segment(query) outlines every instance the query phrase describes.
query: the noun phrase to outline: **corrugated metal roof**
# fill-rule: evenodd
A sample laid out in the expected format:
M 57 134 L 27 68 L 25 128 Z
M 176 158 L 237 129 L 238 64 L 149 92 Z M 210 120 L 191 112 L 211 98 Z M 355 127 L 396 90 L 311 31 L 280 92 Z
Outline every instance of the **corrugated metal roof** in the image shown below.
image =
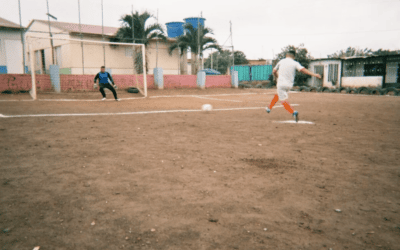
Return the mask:
M 21 29 L 20 25 L 7 20 L 0 17 L 0 27 L 14 28 Z M 23 26 L 22 28 L 24 28 Z
M 62 22 L 54 21 L 50 21 L 51 26 L 72 33 L 78 33 L 91 34 L 102 35 L 102 26 L 100 25 L 93 25 L 81 24 L 81 32 L 80 30 L 79 24 L 75 23 Z M 112 36 L 116 34 L 119 28 L 114 27 L 110 27 L 104 26 L 104 34 L 108 36 Z M 44 23 L 48 26 L 48 21 L 42 20 L 33 20 L 33 22 L 35 21 L 39 22 Z

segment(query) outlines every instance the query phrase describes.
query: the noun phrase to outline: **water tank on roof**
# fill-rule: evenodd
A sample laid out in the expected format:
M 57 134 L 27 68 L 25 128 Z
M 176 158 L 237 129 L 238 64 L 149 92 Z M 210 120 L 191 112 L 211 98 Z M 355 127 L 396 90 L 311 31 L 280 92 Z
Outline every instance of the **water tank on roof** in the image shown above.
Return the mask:
M 205 24 L 205 20 L 207 19 L 200 17 L 192 17 L 190 18 L 185 18 L 184 20 L 186 24 L 190 24 L 195 28 L 193 29 L 197 29 L 198 24 L 202 25 L 204 28 Z
M 167 29 L 168 37 L 173 38 L 178 37 L 182 35 L 183 35 L 184 29 L 183 27 L 184 23 L 182 22 L 168 22 L 170 23 L 166 23 Z

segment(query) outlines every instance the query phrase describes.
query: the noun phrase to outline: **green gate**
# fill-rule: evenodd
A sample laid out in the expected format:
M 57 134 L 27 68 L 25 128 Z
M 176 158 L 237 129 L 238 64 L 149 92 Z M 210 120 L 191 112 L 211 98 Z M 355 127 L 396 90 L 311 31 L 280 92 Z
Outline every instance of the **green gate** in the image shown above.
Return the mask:
M 238 65 L 240 66 L 235 66 L 235 71 L 238 71 L 239 81 L 239 82 L 244 81 L 263 81 L 268 80 L 269 77 L 272 73 L 272 69 L 273 71 L 272 65 L 255 65 L 251 66 L 247 65 Z M 232 71 L 232 66 L 231 69 Z

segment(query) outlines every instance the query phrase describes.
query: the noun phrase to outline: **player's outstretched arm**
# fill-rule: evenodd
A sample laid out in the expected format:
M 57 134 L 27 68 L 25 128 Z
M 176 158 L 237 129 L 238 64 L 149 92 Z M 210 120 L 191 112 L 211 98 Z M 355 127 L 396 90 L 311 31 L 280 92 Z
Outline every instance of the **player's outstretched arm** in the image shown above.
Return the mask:
M 320 79 L 322 78 L 320 74 L 316 74 L 310 71 L 305 68 L 304 68 L 300 70 L 301 73 L 316 77 Z
M 94 79 L 94 83 L 96 83 L 99 78 L 99 72 L 95 77 Z

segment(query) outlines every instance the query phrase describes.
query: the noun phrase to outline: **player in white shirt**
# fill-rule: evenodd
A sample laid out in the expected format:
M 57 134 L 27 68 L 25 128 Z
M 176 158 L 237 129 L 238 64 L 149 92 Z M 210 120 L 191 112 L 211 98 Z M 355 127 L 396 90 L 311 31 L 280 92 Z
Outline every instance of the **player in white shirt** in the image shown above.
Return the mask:
M 268 114 L 279 99 L 282 104 L 288 112 L 292 114 L 298 123 L 299 117 L 298 111 L 294 111 L 293 109 L 287 101 L 288 97 L 288 91 L 293 87 L 296 70 L 304 74 L 316 77 L 321 79 L 321 75 L 312 73 L 301 65 L 300 63 L 294 60 L 296 52 L 292 50 L 286 53 L 286 58 L 279 61 L 275 68 L 273 70 L 273 74 L 277 80 L 277 93 L 274 97 L 270 105 L 266 109 Z

